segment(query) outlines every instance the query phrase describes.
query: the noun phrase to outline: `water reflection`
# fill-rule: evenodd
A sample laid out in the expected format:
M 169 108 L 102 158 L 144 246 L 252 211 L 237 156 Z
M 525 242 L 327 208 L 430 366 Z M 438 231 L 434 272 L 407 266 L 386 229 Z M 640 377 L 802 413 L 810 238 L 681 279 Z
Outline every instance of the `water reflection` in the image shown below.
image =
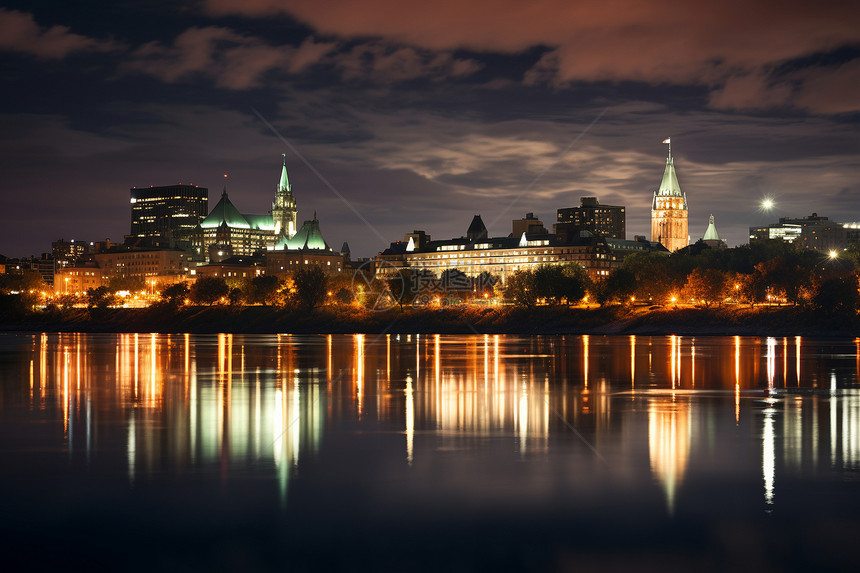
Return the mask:
M 21 408 L 57 418 L 56 435 L 69 458 L 90 463 L 122 451 L 123 471 L 130 483 L 156 476 L 199 472 L 224 482 L 251 473 L 275 480 L 283 502 L 304 461 L 318 459 L 327 436 L 378 428 L 398 437 L 398 464 L 415 471 L 442 451 L 480 452 L 490 440 L 508 441 L 519 460 L 564 459 L 559 464 L 605 462 L 612 478 L 639 484 L 645 471 L 671 514 L 676 513 L 694 466 L 703 471 L 741 463 L 726 450 L 726 438 L 747 431 L 758 453 L 765 506 L 775 506 L 781 471 L 796 475 L 820 469 L 823 464 L 840 471 L 860 468 L 860 397 L 857 392 L 860 339 L 844 343 L 781 338 L 621 337 L 571 336 L 545 337 L 380 335 L 278 336 L 121 334 L 117 335 L 43 334 L 24 338 L 0 384 L 0 413 Z

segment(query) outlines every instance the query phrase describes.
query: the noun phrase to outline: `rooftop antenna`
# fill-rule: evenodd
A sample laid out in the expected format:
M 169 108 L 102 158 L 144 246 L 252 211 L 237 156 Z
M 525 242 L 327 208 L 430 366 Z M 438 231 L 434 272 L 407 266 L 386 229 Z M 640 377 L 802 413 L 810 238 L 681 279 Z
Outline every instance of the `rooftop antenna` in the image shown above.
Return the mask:
M 667 161 L 672 158 L 671 157 L 671 139 L 669 138 L 665 138 L 667 139 L 663 140 L 663 144 L 667 144 L 668 146 L 668 154 Z
M 283 159 L 283 165 L 285 165 L 285 161 L 286 155 L 285 153 L 282 153 Z

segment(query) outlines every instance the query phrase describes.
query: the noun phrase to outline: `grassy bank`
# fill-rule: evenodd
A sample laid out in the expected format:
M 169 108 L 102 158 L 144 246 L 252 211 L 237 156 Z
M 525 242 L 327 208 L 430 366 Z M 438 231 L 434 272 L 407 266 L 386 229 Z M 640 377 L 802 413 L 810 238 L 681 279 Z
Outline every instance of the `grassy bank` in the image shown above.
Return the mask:
M 568 308 L 562 307 L 494 308 L 451 307 L 438 310 L 422 309 L 390 310 L 378 312 L 355 308 L 324 307 L 311 311 L 292 308 L 252 307 L 184 307 L 177 309 L 157 306 L 145 309 L 69 309 L 58 311 L 33 313 L 0 322 L 0 329 L 7 331 L 53 332 L 78 332 L 245 333 L 357 333 L 565 334 L 616 334 L 751 335 L 786 336 L 794 335 L 845 336 L 860 336 L 860 322 L 856 317 L 824 316 L 811 310 L 789 307 L 648 309 L 644 307 Z

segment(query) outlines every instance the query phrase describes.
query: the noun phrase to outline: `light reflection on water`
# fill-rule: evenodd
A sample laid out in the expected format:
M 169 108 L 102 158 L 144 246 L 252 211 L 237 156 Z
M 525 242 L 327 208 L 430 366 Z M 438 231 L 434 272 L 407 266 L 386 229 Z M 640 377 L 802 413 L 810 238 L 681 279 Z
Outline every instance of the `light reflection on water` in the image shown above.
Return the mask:
M 538 512 L 555 503 L 579 508 L 590 495 L 604 503 L 642 503 L 641 511 L 655 513 L 654 494 L 659 494 L 664 517 L 699 508 L 697 498 L 716 479 L 758 486 L 760 503 L 747 509 L 763 514 L 790 502 L 780 489 L 785 481 L 855 480 L 860 464 L 859 341 L 753 338 L 553 336 L 549 337 L 376 335 L 278 336 L 121 334 L 117 335 L 43 334 L 0 336 L 4 368 L 0 380 L 0 421 L 13 426 L 34 419 L 46 422 L 52 431 L 2 441 L 2 452 L 60 452 L 68 460 L 66 472 L 126 480 L 132 489 L 138 481 L 206 480 L 223 484 L 246 481 L 275 483 L 276 505 L 290 512 L 292 485 L 319 474 L 330 489 L 365 482 L 382 508 L 408 502 L 415 511 L 443 511 L 434 504 L 470 496 L 478 509 L 515 509 L 524 497 Z M 6 477 L 38 472 L 39 464 L 0 473 Z M 390 481 L 390 489 L 380 492 L 372 488 Z

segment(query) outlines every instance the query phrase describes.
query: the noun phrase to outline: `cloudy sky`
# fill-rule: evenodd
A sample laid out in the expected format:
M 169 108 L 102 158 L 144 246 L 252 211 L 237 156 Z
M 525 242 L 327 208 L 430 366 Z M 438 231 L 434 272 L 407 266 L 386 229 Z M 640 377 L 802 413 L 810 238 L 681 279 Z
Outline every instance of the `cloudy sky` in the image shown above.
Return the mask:
M 627 235 L 649 234 L 650 198 L 662 175 L 666 148 L 660 141 L 671 136 L 679 179 L 688 199 L 691 240 L 702 237 L 710 213 L 730 245 L 746 243 L 748 227 L 784 216 L 825 215 L 840 221 L 860 221 L 860 3 L 852 0 L 811 3 L 807 0 L 692 2 L 660 0 L 439 0 L 419 3 L 400 0 L 203 0 L 170 3 L 147 0 L 53 2 L 30 0 L 0 5 L 0 198 L 0 254 L 24 256 L 50 250 L 52 239 L 119 240 L 129 231 L 129 187 L 181 183 L 208 186 L 213 206 L 225 181 L 233 203 L 243 212 L 264 213 L 270 206 L 280 171 L 281 153 L 285 152 L 301 221 L 317 211 L 326 240 L 336 248 L 348 240 L 354 255 L 370 256 L 413 229 L 424 229 L 436 239 L 463 235 L 474 213 L 481 214 L 492 235 L 508 235 L 511 220 L 531 211 L 550 224 L 558 208 L 577 205 L 581 196 L 597 196 L 602 203 L 627 205 Z M 774 197 L 776 211 L 764 214 L 757 207 L 764 196 Z

